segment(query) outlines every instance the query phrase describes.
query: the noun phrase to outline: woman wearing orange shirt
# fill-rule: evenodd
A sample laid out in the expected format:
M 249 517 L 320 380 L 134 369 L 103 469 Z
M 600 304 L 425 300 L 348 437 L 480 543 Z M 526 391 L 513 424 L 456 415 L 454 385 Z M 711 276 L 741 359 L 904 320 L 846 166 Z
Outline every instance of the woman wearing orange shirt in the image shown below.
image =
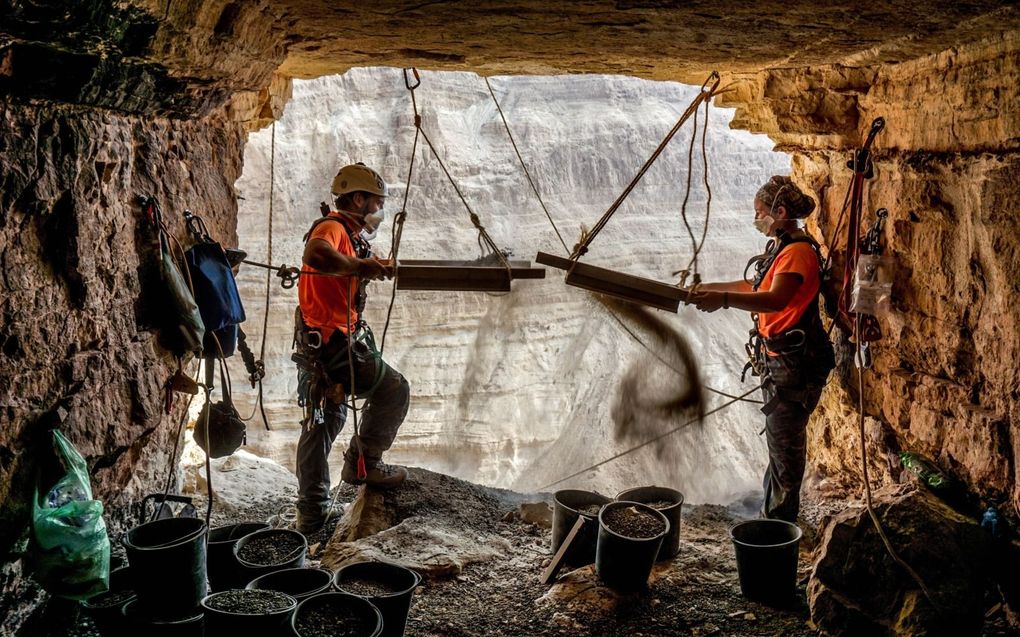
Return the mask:
M 799 227 L 798 220 L 807 217 L 814 209 L 815 203 L 786 176 L 773 176 L 757 193 L 754 201 L 756 229 L 771 238 L 765 253 L 751 259 L 742 281 L 702 284 L 692 291 L 688 301 L 702 311 L 713 312 L 721 308 L 736 308 L 751 312 L 756 325 L 749 346 L 754 372 L 762 377 L 769 463 L 764 479 L 764 503 L 761 511 L 765 517 L 795 522 L 799 511 L 800 491 L 806 460 L 806 427 L 809 416 L 815 408 L 829 373 L 834 366 L 833 350 L 819 317 L 818 300 L 821 284 L 821 262 L 816 243 Z M 747 279 L 747 270 L 754 266 L 754 278 Z

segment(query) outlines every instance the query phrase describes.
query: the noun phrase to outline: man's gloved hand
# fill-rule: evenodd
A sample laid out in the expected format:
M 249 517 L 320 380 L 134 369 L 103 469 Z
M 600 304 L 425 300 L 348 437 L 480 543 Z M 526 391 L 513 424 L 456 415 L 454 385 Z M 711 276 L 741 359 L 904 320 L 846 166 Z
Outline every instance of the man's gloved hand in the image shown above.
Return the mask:
M 356 273 L 358 277 L 373 280 L 390 279 L 393 275 L 393 268 L 388 260 L 382 260 L 374 258 L 359 259 L 358 269 Z

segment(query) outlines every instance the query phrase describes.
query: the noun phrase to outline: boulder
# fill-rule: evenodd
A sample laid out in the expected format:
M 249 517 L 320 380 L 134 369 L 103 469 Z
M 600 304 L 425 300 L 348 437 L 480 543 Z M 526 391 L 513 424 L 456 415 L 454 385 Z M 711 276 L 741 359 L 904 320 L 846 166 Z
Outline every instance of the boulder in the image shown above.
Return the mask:
M 983 620 L 985 584 L 991 571 L 992 542 L 976 521 L 957 513 L 928 492 L 911 486 L 902 485 L 874 492 L 874 509 L 891 544 L 898 554 L 920 577 L 931 596 L 930 601 L 916 581 L 890 556 L 865 509 L 858 508 L 836 515 L 825 528 L 808 586 L 808 599 L 812 620 L 823 633 L 833 635 L 853 634 L 910 636 L 979 634 Z
M 335 569 L 356 561 L 386 561 L 410 568 L 429 577 L 456 577 L 470 564 L 512 557 L 511 544 L 498 533 L 501 522 L 500 511 L 517 504 L 515 494 L 478 486 L 458 479 L 413 467 L 406 482 L 399 488 L 388 492 L 361 486 L 355 499 L 348 507 L 322 552 L 321 562 L 324 567 Z

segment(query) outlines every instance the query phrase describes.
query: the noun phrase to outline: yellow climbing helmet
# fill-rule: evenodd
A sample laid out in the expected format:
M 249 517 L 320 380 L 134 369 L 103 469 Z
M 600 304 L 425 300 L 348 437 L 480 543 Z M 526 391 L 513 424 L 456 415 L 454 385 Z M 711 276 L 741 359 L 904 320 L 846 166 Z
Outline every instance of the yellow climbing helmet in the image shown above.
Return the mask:
M 383 197 L 387 196 L 387 187 L 381 175 L 361 162 L 342 167 L 332 182 L 332 194 L 336 196 L 356 192 L 366 192 Z

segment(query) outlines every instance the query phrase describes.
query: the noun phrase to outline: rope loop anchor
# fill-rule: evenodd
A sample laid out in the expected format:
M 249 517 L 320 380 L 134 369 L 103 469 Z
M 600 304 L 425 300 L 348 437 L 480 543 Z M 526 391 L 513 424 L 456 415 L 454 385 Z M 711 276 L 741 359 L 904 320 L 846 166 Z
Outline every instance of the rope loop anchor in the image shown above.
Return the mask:
M 702 85 L 700 89 L 702 93 L 706 92 L 706 88 L 710 89 L 707 91 L 710 95 L 715 93 L 721 80 L 721 77 L 718 72 L 713 70 L 711 73 Z M 709 88 L 710 82 L 712 86 Z

